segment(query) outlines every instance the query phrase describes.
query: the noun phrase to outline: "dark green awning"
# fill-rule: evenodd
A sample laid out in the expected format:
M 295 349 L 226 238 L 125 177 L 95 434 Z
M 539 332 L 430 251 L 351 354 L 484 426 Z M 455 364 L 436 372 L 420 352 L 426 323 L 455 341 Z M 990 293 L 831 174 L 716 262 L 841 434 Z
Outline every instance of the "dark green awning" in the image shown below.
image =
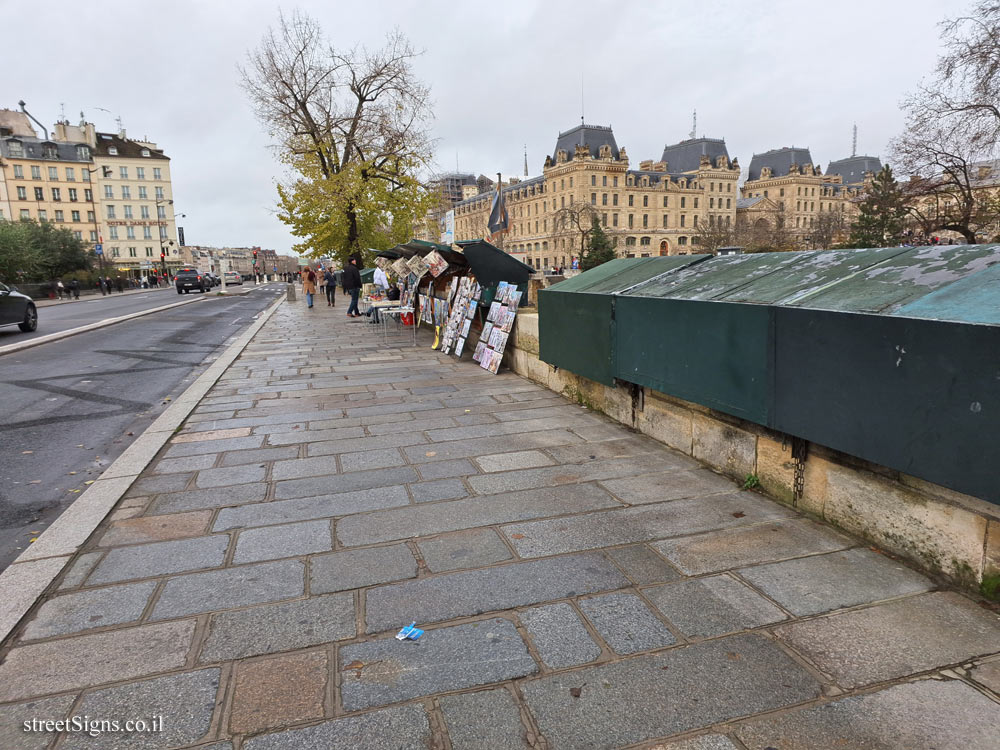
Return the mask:
M 495 284 L 501 281 L 518 284 L 525 284 L 534 272 L 533 268 L 512 257 L 502 250 L 483 240 L 457 242 L 462 249 L 470 267 L 480 284 L 484 286 Z

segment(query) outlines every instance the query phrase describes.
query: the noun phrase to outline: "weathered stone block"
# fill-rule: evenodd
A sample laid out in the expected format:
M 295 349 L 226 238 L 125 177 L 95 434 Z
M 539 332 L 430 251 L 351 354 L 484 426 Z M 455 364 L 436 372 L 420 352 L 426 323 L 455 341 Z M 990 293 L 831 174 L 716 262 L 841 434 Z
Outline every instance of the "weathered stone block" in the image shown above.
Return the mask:
M 756 450 L 756 435 L 703 414 L 692 412 L 692 455 L 725 474 L 740 480 L 755 472 Z

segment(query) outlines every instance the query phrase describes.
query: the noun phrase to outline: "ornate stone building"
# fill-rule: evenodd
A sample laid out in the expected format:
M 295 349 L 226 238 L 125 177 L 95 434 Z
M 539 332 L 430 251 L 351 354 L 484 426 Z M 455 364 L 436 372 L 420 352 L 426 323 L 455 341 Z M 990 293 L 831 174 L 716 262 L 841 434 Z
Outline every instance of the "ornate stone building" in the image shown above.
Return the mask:
M 863 194 L 865 181 L 882 166 L 876 157 L 857 156 L 831 162 L 826 174 L 814 163 L 808 148 L 785 147 L 754 155 L 751 160 L 746 181 L 741 190 L 743 198 L 748 200 L 741 204 L 738 222 L 763 221 L 780 223 L 804 246 L 813 246 L 813 235 L 822 229 L 827 233 L 839 238 L 846 236 L 857 213 L 857 206 Z M 749 199 L 767 199 L 774 208 L 763 212 L 763 204 Z M 753 216 L 748 213 L 751 208 L 755 209 Z
M 665 147 L 660 159 L 641 161 L 638 169 L 632 169 L 625 148 L 617 145 L 611 127 L 582 124 L 559 134 L 552 154 L 546 158 L 541 177 L 513 179 L 502 188 L 510 220 L 510 230 L 503 239 L 504 249 L 536 268 L 569 267 L 578 256 L 595 216 L 611 237 L 619 257 L 683 254 L 697 250 L 696 239 L 701 225 L 734 224 L 740 168 L 736 159 L 730 159 L 723 139 L 695 138 Z M 485 234 L 493 193 L 488 191 L 455 204 L 456 240 L 478 239 Z

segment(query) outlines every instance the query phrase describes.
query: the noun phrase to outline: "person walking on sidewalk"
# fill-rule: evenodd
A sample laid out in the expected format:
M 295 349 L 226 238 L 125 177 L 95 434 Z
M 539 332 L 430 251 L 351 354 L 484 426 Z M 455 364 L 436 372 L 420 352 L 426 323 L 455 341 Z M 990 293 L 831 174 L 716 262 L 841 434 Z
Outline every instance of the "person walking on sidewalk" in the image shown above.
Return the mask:
M 74 300 L 80 300 L 80 285 L 78 279 L 72 279 L 69 283 L 69 292 L 72 293 Z
M 348 317 L 352 317 L 356 318 L 361 317 L 358 308 L 358 300 L 361 288 L 361 281 L 360 272 L 358 266 L 360 262 L 356 256 L 351 256 L 344 270 L 343 281 L 344 292 L 350 295 L 351 301 L 347 313 Z
M 313 308 L 313 297 L 316 292 L 316 275 L 310 266 L 307 270 L 303 283 L 303 293 L 305 294 L 308 308 Z
M 336 277 L 331 267 L 327 267 L 323 275 L 328 305 L 332 307 L 335 305 Z

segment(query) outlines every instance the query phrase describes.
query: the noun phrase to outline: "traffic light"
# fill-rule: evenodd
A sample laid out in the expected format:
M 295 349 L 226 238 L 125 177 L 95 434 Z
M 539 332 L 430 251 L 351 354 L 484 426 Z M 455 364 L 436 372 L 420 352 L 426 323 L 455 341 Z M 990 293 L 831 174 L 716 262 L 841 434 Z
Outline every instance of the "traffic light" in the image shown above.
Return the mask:
M 165 251 L 161 250 L 161 255 L 160 253 L 161 258 L 161 262 L 164 262 L 165 260 Z

